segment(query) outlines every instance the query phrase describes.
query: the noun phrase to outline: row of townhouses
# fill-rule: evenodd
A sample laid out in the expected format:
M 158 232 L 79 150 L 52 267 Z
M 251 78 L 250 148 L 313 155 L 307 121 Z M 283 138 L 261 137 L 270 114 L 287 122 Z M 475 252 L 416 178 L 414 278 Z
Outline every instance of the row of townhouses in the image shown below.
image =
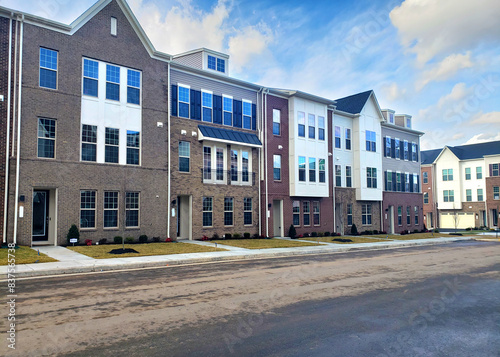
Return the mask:
M 206 235 L 247 232 L 267 236 L 286 236 L 291 225 L 295 225 L 298 234 L 317 232 L 349 233 L 355 223 L 359 231 L 372 230 L 395 232 L 420 230 L 424 227 L 420 172 L 420 138 L 424 133 L 412 129 L 412 117 L 381 109 L 373 90 L 335 100 L 327 99 L 299 91 L 264 87 L 229 77 L 230 59 L 227 55 L 204 48 L 177 55 L 170 55 L 156 51 L 124 0 L 101 0 L 69 25 L 0 7 L 0 71 L 0 92 L 4 100 L 0 103 L 1 205 L 3 242 L 12 241 L 25 245 L 65 244 L 67 231 L 73 223 L 79 227 L 82 238 L 95 240 L 117 236 L 134 237 L 144 234 L 150 237 L 196 239 Z
M 462 229 L 478 227 L 497 228 L 500 210 L 500 141 L 458 146 L 446 146 L 440 149 L 422 151 L 422 185 L 424 205 L 424 217 L 428 227 L 435 227 L 453 229 Z

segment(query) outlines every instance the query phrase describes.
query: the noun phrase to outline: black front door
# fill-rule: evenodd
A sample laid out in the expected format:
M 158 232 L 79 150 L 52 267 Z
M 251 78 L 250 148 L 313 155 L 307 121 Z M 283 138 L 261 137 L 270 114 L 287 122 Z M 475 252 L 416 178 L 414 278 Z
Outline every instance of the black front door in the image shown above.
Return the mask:
M 49 217 L 49 191 L 45 190 L 35 190 L 33 194 L 33 218 L 32 241 L 48 241 Z

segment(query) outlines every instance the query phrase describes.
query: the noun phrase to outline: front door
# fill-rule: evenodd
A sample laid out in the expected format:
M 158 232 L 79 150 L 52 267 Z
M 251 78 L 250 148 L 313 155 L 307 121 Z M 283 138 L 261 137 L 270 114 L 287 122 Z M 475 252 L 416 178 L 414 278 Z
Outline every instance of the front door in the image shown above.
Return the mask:
M 281 205 L 282 201 L 280 200 L 274 200 L 273 203 L 273 228 L 274 237 L 281 237 L 283 236 L 282 227 L 282 218 L 281 214 L 282 210 Z
M 48 241 L 49 221 L 49 190 L 35 190 L 33 194 L 33 210 L 32 241 Z

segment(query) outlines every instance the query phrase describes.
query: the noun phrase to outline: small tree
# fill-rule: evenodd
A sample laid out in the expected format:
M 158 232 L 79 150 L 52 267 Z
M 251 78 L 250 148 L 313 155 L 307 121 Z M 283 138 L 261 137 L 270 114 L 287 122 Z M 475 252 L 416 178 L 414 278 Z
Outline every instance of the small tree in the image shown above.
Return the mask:
M 79 244 L 79 240 L 78 242 L 80 236 L 78 228 L 74 223 L 70 228 L 67 235 L 67 241 L 68 245 L 71 244 L 70 241 L 70 239 L 76 238 L 77 240 L 76 244 Z
M 353 224 L 351 228 L 351 235 L 357 235 L 358 233 L 358 232 L 357 228 L 355 224 Z
M 289 230 L 288 234 L 291 239 L 295 239 L 296 235 L 296 230 L 293 224 L 292 224 L 289 229 Z

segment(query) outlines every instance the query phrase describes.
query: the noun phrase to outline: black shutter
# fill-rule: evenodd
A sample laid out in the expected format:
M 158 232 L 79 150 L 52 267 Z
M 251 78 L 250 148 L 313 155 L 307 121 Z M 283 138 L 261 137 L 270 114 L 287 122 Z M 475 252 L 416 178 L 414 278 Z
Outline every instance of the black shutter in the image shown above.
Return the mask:
M 178 95 L 177 86 L 175 85 L 171 85 L 171 115 L 173 116 L 177 116 L 178 114 L 177 110 L 178 106 Z
M 413 174 L 411 174 L 409 175 L 410 179 L 410 184 L 409 186 L 410 192 L 414 192 L 413 181 L 414 177 L 413 179 Z
M 404 141 L 402 140 L 400 140 L 400 159 L 403 160 L 404 160 Z
M 256 130 L 256 104 L 252 104 L 252 130 Z
M 233 126 L 238 128 L 242 128 L 242 101 L 234 100 L 233 101 L 233 107 L 234 115 L 233 122 Z
M 415 192 L 420 192 L 420 175 L 416 175 L 417 177 L 417 191 Z
M 392 172 L 392 177 L 393 191 L 397 191 L 397 185 L 396 176 L 396 172 Z
M 394 158 L 395 158 L 395 139 L 391 139 L 391 157 Z
M 384 172 L 385 184 L 385 191 L 389 191 L 388 186 L 388 172 L 386 171 Z
M 201 91 L 191 90 L 191 118 L 197 120 L 201 120 Z
M 213 114 L 213 122 L 217 124 L 222 124 L 222 96 L 220 96 L 214 95 L 213 98 L 214 113 Z
M 383 148 L 384 155 L 382 156 L 387 157 L 386 152 L 387 152 L 386 148 L 387 142 L 386 137 L 384 137 L 383 140 L 384 143 Z
M 416 144 L 416 160 L 418 163 L 419 159 L 419 146 L 420 145 Z

